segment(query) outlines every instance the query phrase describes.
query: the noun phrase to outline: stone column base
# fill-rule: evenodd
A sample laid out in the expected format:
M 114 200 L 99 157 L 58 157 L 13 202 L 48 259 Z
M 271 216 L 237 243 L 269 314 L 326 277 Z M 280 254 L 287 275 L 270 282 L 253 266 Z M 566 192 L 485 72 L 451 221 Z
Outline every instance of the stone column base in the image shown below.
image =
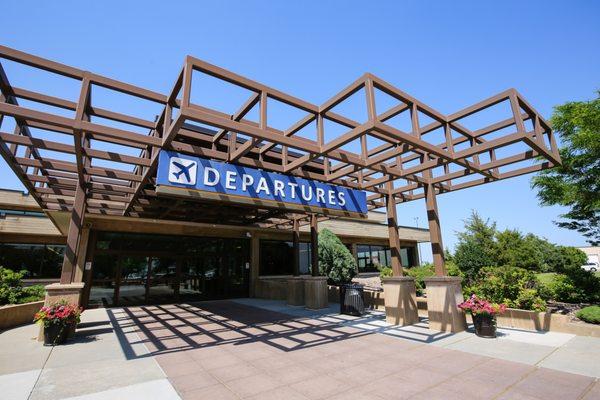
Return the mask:
M 322 309 L 328 307 L 328 294 L 327 277 L 322 276 L 312 277 L 304 277 L 304 299 L 306 308 L 311 309 Z
M 424 278 L 427 292 L 427 301 L 429 324 L 429 328 L 433 330 L 451 332 L 458 332 L 466 330 L 466 318 L 464 312 L 457 307 L 463 300 L 461 284 L 462 277 L 439 276 Z
M 77 283 L 64 284 L 56 283 L 45 286 L 46 296 L 44 305 L 48 306 L 65 299 L 69 304 L 81 304 L 81 294 L 85 284 L 82 281 Z M 43 341 L 43 327 L 42 325 L 38 337 L 38 341 Z M 74 334 L 74 331 L 69 333 Z
M 305 299 L 304 285 L 304 281 L 302 277 L 294 277 L 287 280 L 287 304 L 294 306 L 302 306 L 305 304 L 304 297 Z
M 418 310 L 416 298 L 416 288 L 414 278 L 405 276 L 400 276 L 396 277 L 390 277 L 382 279 L 384 290 L 384 297 L 386 317 L 386 322 L 395 325 L 400 325 L 402 326 L 415 324 L 419 321 L 418 314 Z

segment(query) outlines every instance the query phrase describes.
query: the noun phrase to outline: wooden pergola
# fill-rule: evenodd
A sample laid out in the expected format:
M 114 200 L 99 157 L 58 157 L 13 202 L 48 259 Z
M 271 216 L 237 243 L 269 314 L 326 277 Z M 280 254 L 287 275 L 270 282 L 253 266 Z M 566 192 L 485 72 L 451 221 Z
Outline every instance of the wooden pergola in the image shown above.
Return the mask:
M 0 57 L 24 68 L 29 67 L 52 76 L 58 75 L 76 81 L 80 86 L 78 99 L 66 99 L 12 85 L 0 62 L 0 153 L 40 206 L 47 211 L 69 211 L 71 215 L 62 283 L 72 280 L 80 232 L 86 213 L 201 222 L 215 222 L 298 230 L 300 224 L 308 222 L 306 215 L 292 214 L 273 208 L 232 206 L 225 207 L 183 199 L 164 198 L 156 194 L 155 181 L 159 151 L 165 149 L 297 176 L 366 191 L 369 209 L 387 208 L 394 274 L 401 275 L 396 209 L 397 204 L 423 198 L 426 202 L 434 261 L 438 275 L 444 275 L 443 251 L 436 200 L 436 195 L 551 168 L 561 162 L 551 127 L 537 111 L 513 88 L 446 116 L 368 72 L 320 106 L 316 105 L 192 57 L 187 56 L 170 93 L 159 93 L 5 47 L 0 45 Z M 248 92 L 249 96 L 236 112 L 226 113 L 192 101 L 195 74 L 203 74 Z M 95 87 L 155 104 L 163 111 L 145 118 L 95 105 L 93 94 Z M 269 122 L 269 102 L 278 102 L 304 115 L 287 129 L 275 129 Z M 469 129 L 464 121 L 499 106 L 508 108 L 508 117 L 475 129 Z M 363 98 L 364 120 L 354 120 L 338 110 L 358 94 Z M 69 141 L 48 140 L 39 136 L 38 132 L 68 135 Z M 328 140 L 328 127 L 332 124 L 346 131 Z M 406 115 L 410 129 L 401 129 L 394 121 Z M 2 125 L 9 117 L 15 121 L 12 132 L 3 130 Z M 47 152 L 67 154 L 71 161 L 46 156 Z M 100 166 L 98 161 L 110 161 L 121 167 Z M 308 218 L 316 234 L 317 215 Z M 253 109 L 258 111 L 258 121 L 247 117 Z M 384 95 L 387 101 L 385 110 L 379 101 Z M 106 144 L 118 146 L 106 151 Z

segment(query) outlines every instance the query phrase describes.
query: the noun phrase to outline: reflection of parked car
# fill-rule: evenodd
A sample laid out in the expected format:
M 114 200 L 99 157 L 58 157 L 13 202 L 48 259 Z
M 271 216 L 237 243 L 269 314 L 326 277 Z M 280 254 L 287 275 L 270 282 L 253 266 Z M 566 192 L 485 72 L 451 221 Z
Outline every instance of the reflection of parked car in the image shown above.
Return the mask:
M 595 272 L 599 270 L 600 269 L 598 265 L 598 263 L 590 262 L 587 263 L 581 266 L 581 268 L 587 271 L 591 272 Z

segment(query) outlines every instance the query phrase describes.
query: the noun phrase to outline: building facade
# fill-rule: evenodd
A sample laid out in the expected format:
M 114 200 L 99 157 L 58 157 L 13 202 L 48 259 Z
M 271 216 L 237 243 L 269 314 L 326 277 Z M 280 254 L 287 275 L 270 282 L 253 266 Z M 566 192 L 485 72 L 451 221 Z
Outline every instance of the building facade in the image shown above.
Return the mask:
M 209 225 L 190 222 L 172 222 L 114 216 L 90 216 L 85 227 L 88 238 L 86 259 L 79 277 L 86 284 L 81 301 L 87 307 L 144 304 L 254 296 L 284 299 L 288 279 L 293 276 L 293 239 L 290 234 L 269 229 L 213 224 Z M 52 219 L 45 215 L 31 196 L 18 191 L 0 190 L 0 265 L 15 270 L 26 270 L 28 284 L 59 282 L 67 237 L 69 214 L 55 212 Z M 358 220 L 339 218 L 322 222 L 319 229 L 329 229 L 337 235 L 357 259 L 357 274 L 377 272 L 379 266 L 390 266 L 391 258 L 385 213 L 370 212 L 368 219 Z M 398 233 L 401 244 L 400 254 L 403 267 L 411 267 L 419 264 L 418 243 L 429 241 L 429 230 L 399 226 Z M 299 254 L 299 271 L 301 276 L 311 275 L 311 252 L 309 227 L 301 227 L 300 231 Z

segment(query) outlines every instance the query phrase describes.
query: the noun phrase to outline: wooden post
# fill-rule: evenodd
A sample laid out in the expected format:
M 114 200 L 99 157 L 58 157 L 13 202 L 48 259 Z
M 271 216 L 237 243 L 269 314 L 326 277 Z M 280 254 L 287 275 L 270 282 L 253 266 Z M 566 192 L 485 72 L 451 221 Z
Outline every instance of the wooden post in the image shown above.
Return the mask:
M 85 189 L 78 183 L 76 191 L 74 204 L 72 209 L 67 238 L 67 240 L 60 281 L 61 284 L 67 284 L 72 282 L 74 278 L 77 259 L 78 247 L 83 226 L 83 221 L 86 210 Z
M 299 220 L 295 218 L 293 221 L 293 276 L 300 276 L 300 251 L 299 247 L 300 243 Z
M 445 276 L 446 274 L 444 255 L 440 225 L 435 190 L 432 184 L 427 184 L 424 186 L 426 201 L 427 215 L 429 226 L 431 244 L 433 256 L 433 261 L 435 268 L 436 276 Z
M 400 253 L 400 243 L 398 231 L 398 227 L 396 206 L 394 197 L 391 193 L 393 189 L 393 185 L 391 181 L 386 183 L 386 186 L 389 193 L 386 197 L 387 221 L 388 225 L 389 243 L 391 258 L 391 265 L 393 273 L 393 276 L 402 276 L 403 274 Z
M 73 282 L 85 282 L 83 278 L 85 270 L 85 264 L 89 259 L 87 256 L 89 248 L 89 242 L 90 230 L 89 226 L 82 227 L 82 229 L 78 247 L 78 252 L 76 262 L 76 269 L 73 276 Z
M 318 255 L 318 229 L 317 214 L 311 214 L 310 219 L 311 246 L 311 256 L 312 272 L 312 276 L 319 276 Z

